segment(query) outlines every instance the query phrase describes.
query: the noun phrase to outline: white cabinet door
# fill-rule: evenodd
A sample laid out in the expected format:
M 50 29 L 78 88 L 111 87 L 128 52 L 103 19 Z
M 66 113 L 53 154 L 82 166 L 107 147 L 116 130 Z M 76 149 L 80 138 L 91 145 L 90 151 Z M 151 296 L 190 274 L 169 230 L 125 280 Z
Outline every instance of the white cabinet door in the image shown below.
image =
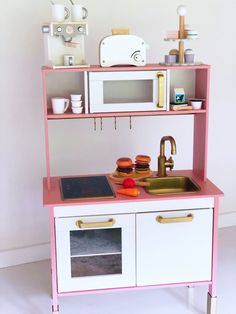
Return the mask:
M 137 214 L 137 285 L 150 285 L 189 282 L 204 281 L 211 280 L 212 235 L 212 227 L 213 209 L 202 209 L 200 210 L 174 211 Z
M 106 215 L 104 216 L 78 217 L 60 218 L 55 218 L 56 236 L 57 269 L 58 287 L 58 292 L 62 292 L 108 288 L 128 286 L 135 286 L 135 215 Z

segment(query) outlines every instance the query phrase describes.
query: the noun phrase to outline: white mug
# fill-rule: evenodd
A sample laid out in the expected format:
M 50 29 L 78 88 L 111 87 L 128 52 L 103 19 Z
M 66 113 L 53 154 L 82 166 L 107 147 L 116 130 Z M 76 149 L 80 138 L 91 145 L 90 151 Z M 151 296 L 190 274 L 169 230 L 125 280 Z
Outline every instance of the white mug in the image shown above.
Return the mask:
M 52 4 L 52 17 L 53 21 L 58 22 L 62 22 L 66 19 L 68 19 L 70 14 L 69 9 L 62 4 Z
M 198 110 L 202 108 L 202 100 L 200 99 L 191 99 L 190 102 L 190 104 L 194 110 Z
M 71 101 L 72 107 L 76 108 L 74 107 L 81 107 L 82 105 L 82 101 L 80 101 L 74 100 L 73 102 L 73 100 Z
M 82 105 L 81 107 L 72 107 L 72 112 L 76 114 L 78 114 L 82 113 L 83 109 Z
M 75 59 L 73 55 L 67 54 L 69 55 L 64 55 L 64 66 L 73 66 L 75 62 Z
M 73 6 L 72 4 L 72 21 L 77 22 L 82 21 L 82 20 L 87 18 L 88 14 L 88 13 L 87 9 L 78 4 L 74 4 Z
M 55 97 L 51 99 L 52 103 L 52 109 L 54 114 L 62 114 L 68 109 L 69 105 L 69 99 L 62 98 L 58 97 Z
M 73 94 L 69 95 L 71 96 L 71 101 L 81 101 L 82 95 L 80 94 Z

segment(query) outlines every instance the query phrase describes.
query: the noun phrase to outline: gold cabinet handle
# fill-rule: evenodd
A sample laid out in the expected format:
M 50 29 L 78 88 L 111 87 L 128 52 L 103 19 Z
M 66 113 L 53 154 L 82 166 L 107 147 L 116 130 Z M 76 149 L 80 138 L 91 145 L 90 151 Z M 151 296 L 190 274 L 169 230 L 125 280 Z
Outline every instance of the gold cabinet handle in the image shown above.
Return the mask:
M 156 219 L 157 222 L 164 224 L 174 223 L 187 222 L 191 222 L 193 220 L 194 216 L 191 214 L 186 215 L 188 216 L 182 217 L 169 217 L 165 218 L 161 216 L 157 216 Z
M 107 221 L 103 222 L 88 222 L 86 223 L 81 220 L 77 220 L 75 224 L 76 224 L 76 226 L 82 229 L 95 228 L 99 228 L 112 227 L 115 223 L 115 219 L 112 218 Z
M 158 96 L 159 100 L 157 106 L 159 108 L 163 108 L 164 106 L 164 77 L 163 73 L 159 72 L 157 72 L 158 84 Z

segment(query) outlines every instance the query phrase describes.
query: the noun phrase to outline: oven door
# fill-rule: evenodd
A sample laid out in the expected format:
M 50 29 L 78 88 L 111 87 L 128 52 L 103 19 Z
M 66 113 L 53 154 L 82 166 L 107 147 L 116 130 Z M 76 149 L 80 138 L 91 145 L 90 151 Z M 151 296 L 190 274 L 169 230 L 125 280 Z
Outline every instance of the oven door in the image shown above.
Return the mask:
M 166 71 L 133 71 L 105 72 L 89 72 L 89 87 L 90 109 L 90 113 L 103 112 L 118 112 L 141 111 L 146 111 L 167 110 L 167 104 L 169 104 L 169 73 L 167 69 Z
M 55 218 L 56 232 L 57 273 L 58 285 L 58 292 L 64 292 L 86 290 L 101 289 L 135 285 L 135 215 L 114 215 L 109 216 Z

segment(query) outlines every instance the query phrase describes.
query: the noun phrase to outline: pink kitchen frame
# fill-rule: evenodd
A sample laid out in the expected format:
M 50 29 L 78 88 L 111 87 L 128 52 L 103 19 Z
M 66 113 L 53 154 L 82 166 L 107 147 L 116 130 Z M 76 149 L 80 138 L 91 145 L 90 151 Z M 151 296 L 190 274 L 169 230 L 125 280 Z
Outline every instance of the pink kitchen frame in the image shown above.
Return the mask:
M 184 66 L 163 66 L 152 64 L 144 67 L 128 67 L 102 68 L 98 66 L 92 66 L 88 68 L 64 69 L 53 69 L 45 67 L 42 68 L 43 91 L 44 111 L 45 141 L 46 153 L 46 176 L 43 181 L 44 205 L 49 211 L 51 246 L 52 291 L 52 313 L 59 313 L 59 308 L 58 297 L 73 295 L 119 291 L 126 291 L 138 289 L 146 289 L 170 287 L 208 285 L 208 291 L 207 314 L 216 314 L 216 284 L 218 236 L 218 221 L 219 199 L 223 194 L 211 181 L 207 179 L 207 155 L 208 133 L 209 97 L 210 69 L 210 65 Z M 55 230 L 55 211 L 61 207 L 68 206 L 69 211 L 74 206 L 92 204 L 111 204 L 135 202 L 149 202 L 156 201 L 156 196 L 148 194 L 142 190 L 140 197 L 134 200 L 117 195 L 114 200 L 108 200 L 64 201 L 61 199 L 60 190 L 59 177 L 51 177 L 50 161 L 49 138 L 48 124 L 50 120 L 59 119 L 75 119 L 105 117 L 141 116 L 178 115 L 194 115 L 193 161 L 193 169 L 181 171 L 182 170 L 174 171 L 170 175 L 185 175 L 194 178 L 202 190 L 196 195 L 185 195 L 159 196 L 158 201 L 172 201 L 189 200 L 193 199 L 200 200 L 207 198 L 212 199 L 214 204 L 213 217 L 212 242 L 212 256 L 211 279 L 209 281 L 173 283 L 138 287 L 137 286 L 94 290 L 63 292 L 58 292 L 57 271 L 56 239 Z M 84 113 L 76 115 L 69 112 L 59 116 L 53 115 L 48 107 L 47 86 L 47 75 L 51 73 L 66 72 L 112 71 L 139 71 L 168 70 L 168 69 L 181 71 L 182 68 L 186 69 L 195 70 L 196 75 L 195 86 L 195 98 L 205 99 L 203 108 L 200 110 L 176 111 L 127 112 L 117 113 Z M 112 181 L 111 184 L 115 192 L 117 187 Z

